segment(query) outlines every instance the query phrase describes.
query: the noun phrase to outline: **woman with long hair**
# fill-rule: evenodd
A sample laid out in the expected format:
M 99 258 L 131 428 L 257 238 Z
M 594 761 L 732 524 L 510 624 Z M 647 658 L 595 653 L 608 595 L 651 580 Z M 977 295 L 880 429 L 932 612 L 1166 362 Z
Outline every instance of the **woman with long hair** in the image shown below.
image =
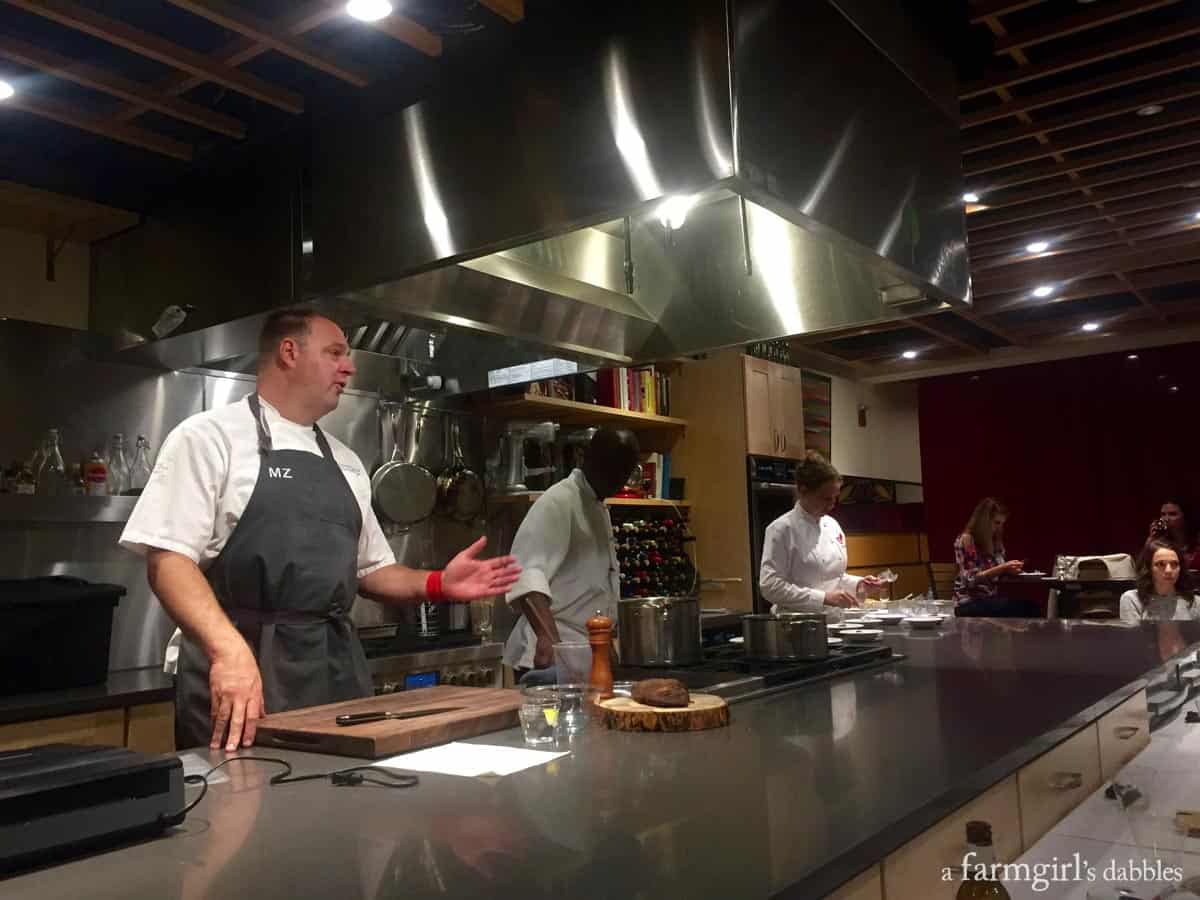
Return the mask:
M 1196 535 L 1190 524 L 1185 511 L 1185 504 L 1178 499 L 1167 499 L 1161 504 L 1159 517 L 1151 523 L 1147 542 L 1160 539 L 1177 547 L 1181 554 L 1181 563 L 1192 572 L 1200 571 L 1200 546 L 1197 546 Z
M 1167 540 L 1153 539 L 1148 541 L 1139 557 L 1137 568 L 1137 587 L 1124 593 L 1120 600 L 1120 615 L 1123 622 L 1160 621 L 1200 619 L 1200 604 L 1196 603 L 1188 570 L 1181 562 L 1180 550 Z
M 1002 502 L 990 496 L 980 501 L 953 546 L 958 570 L 954 584 L 955 616 L 1013 617 L 1036 617 L 1041 613 L 1032 601 L 1000 597 L 998 583 L 1001 576 L 1019 574 L 1024 566 L 1020 560 L 1007 560 L 1002 536 L 1009 512 Z
M 845 536 L 839 524 L 829 515 L 836 505 L 842 483 L 839 472 L 816 451 L 809 451 L 796 465 L 795 478 L 797 499 L 793 509 L 773 521 L 766 529 L 760 572 L 759 586 L 763 598 L 773 604 L 773 611 L 821 611 L 825 606 L 848 607 L 856 605 L 859 588 L 878 590 L 879 580 L 871 576 L 861 577 L 846 574 L 847 556 Z

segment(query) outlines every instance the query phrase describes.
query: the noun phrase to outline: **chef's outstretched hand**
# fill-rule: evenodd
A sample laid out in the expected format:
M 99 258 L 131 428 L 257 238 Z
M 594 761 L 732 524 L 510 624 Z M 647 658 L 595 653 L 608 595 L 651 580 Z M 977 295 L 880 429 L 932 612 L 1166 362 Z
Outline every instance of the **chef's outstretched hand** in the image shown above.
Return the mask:
M 210 665 L 211 718 L 214 726 L 209 749 L 218 750 L 224 741 L 225 751 L 230 752 L 253 744 L 258 722 L 262 716 L 264 704 L 261 678 L 254 655 L 243 641 L 240 647 L 234 647 L 227 653 L 215 655 Z
M 514 556 L 505 556 L 489 559 L 478 559 L 487 542 L 486 536 L 481 538 L 454 557 L 444 569 L 442 575 L 442 590 L 447 599 L 465 601 L 506 593 L 516 581 L 521 570 Z

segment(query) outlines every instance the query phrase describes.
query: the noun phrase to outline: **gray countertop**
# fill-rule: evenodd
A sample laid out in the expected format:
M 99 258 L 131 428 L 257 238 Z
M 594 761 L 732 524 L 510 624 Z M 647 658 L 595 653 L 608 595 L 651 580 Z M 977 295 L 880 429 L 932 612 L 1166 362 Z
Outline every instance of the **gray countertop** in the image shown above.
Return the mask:
M 321 781 L 268 787 L 273 766 L 236 762 L 180 828 L 160 839 L 12 878 L 2 885 L 5 898 L 78 898 L 83 883 L 89 898 L 369 898 L 443 896 L 715 898 L 800 897 L 815 900 L 1142 687 L 1145 675 L 1200 641 L 1200 623 L 1167 623 L 1132 627 L 1056 622 L 1008 623 L 961 619 L 939 634 L 888 637 L 907 658 L 897 665 L 738 703 L 729 728 L 689 734 L 630 734 L 591 730 L 572 743 L 570 757 L 494 781 L 423 774 L 416 789 L 345 788 Z M 356 764 L 344 759 L 293 752 L 257 751 L 289 759 L 301 773 Z M 475 738 L 482 743 L 521 745 L 518 729 Z
M 110 672 L 106 681 L 89 686 L 0 697 L 0 724 L 71 715 L 152 703 L 174 701 L 174 682 L 172 677 L 163 673 L 159 667 Z

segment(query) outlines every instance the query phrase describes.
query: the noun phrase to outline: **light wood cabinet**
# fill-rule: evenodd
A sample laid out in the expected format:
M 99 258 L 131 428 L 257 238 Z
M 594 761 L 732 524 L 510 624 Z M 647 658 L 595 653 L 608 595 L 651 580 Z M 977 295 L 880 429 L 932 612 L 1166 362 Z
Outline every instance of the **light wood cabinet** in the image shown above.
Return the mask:
M 883 900 L 883 888 L 880 865 L 872 868 L 855 877 L 832 893 L 826 896 L 825 900 Z
M 1106 781 L 1114 777 L 1119 770 L 1150 744 L 1150 719 L 1145 690 L 1141 690 L 1097 721 L 1101 776 Z
M 1020 770 L 1017 775 L 1020 800 L 1022 831 L 1025 850 L 1031 847 L 1059 821 L 1101 785 L 1100 760 L 1096 725 L 1092 724 Z
M 119 708 L 102 711 L 21 722 L 0 726 L 0 751 L 10 750 L 51 743 L 93 744 L 115 746 L 124 746 L 126 709 Z
M 800 369 L 751 357 L 743 357 L 743 378 L 747 443 L 748 452 L 757 455 L 791 458 L 801 458 L 804 452 L 803 397 Z
M 917 898 L 925 900 L 953 900 L 961 881 L 961 868 L 966 851 L 965 826 L 968 821 L 979 820 L 991 823 L 997 862 L 1009 862 L 1017 858 L 1022 850 L 1021 833 L 1021 814 L 1016 776 L 1010 776 L 903 846 L 883 861 L 883 878 L 888 899 Z M 943 880 L 943 869 L 953 870 L 953 880 Z
M 134 751 L 153 754 L 169 753 L 175 751 L 174 727 L 175 723 L 174 706 L 172 702 L 139 705 L 128 709 L 125 734 L 125 746 Z

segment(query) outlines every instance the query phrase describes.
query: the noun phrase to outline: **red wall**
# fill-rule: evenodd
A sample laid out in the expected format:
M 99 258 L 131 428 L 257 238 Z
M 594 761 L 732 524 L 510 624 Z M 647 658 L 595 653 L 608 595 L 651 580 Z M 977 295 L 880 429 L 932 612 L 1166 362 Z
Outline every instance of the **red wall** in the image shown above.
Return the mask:
M 1010 557 L 1026 559 L 1027 567 L 1049 571 L 1055 554 L 1137 552 L 1164 496 L 1178 493 L 1191 498 L 1192 526 L 1200 526 L 1200 343 L 1137 352 L 1137 361 L 1118 354 L 985 371 L 926 380 L 920 383 L 920 434 L 926 517 L 933 561 L 953 561 L 953 542 L 979 499 L 990 494 L 1004 499 L 1011 511 L 1005 538 Z

